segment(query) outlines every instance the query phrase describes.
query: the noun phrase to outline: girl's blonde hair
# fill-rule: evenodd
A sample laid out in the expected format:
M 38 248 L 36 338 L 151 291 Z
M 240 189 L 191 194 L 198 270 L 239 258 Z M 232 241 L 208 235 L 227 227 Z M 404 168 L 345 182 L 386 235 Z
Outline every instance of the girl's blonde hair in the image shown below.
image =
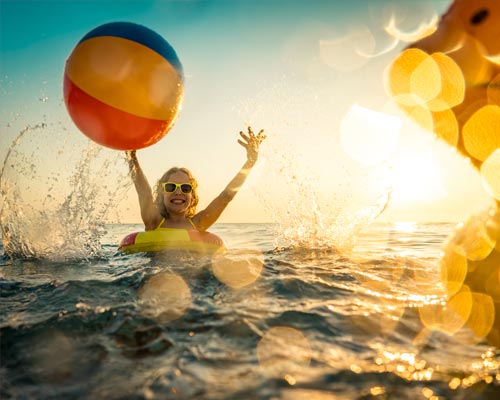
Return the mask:
M 189 178 L 189 182 L 192 186 L 192 194 L 191 202 L 186 213 L 186 217 L 191 218 L 196 214 L 196 207 L 199 200 L 197 192 L 197 188 L 198 184 L 196 180 L 192 174 L 187 168 L 177 167 L 173 167 L 166 172 L 158 181 L 155 186 L 154 190 L 155 196 L 155 203 L 160 213 L 164 218 L 168 219 L 169 215 L 164 203 L 163 198 L 163 192 L 162 183 L 168 182 L 171 175 L 177 172 L 182 172 L 186 174 Z

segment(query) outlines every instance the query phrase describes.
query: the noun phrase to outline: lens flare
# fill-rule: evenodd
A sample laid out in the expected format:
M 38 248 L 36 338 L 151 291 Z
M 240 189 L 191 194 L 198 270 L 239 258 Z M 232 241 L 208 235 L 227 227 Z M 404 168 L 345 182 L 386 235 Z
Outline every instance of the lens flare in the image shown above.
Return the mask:
M 440 277 L 447 294 L 443 304 L 428 305 L 420 309 L 421 320 L 429 330 L 437 330 L 457 337 L 465 343 L 474 343 L 484 338 L 497 347 L 500 342 L 500 332 L 497 306 L 500 293 L 500 219 L 498 208 L 500 193 L 500 81 L 498 56 L 500 49 L 498 15 L 500 3 L 490 1 L 456 0 L 439 22 L 436 32 L 423 39 L 417 39 L 393 61 L 387 70 L 386 90 L 401 107 L 408 114 L 421 125 L 458 150 L 480 171 L 481 180 L 486 191 L 497 201 L 493 207 L 459 225 L 445 248 L 440 263 Z M 391 19 L 388 32 L 395 29 L 395 22 Z
M 472 299 L 473 303 L 470 315 L 466 325 L 470 328 L 472 336 L 471 340 L 474 342 L 478 342 L 487 336 L 493 326 L 495 318 L 495 306 L 492 298 L 488 295 L 481 293 L 472 293 Z
M 459 65 L 450 57 L 442 53 L 434 53 L 430 55 L 419 49 L 412 48 L 404 51 L 400 56 L 396 58 L 387 71 L 387 91 L 403 106 L 422 106 L 431 111 L 437 112 L 449 110 L 463 101 L 465 93 L 465 80 Z
M 257 346 L 257 355 L 260 367 L 273 370 L 283 377 L 287 374 L 293 374 L 297 370 L 309 365 L 311 358 L 311 348 L 309 342 L 302 332 L 296 329 L 286 326 L 276 326 L 267 331 L 260 341 Z
M 444 285 L 448 296 L 451 297 L 459 291 L 463 285 L 467 272 L 467 259 L 463 255 L 459 254 L 452 249 L 447 251 L 446 250 L 444 257 L 439 260 L 441 281 Z
M 143 315 L 156 319 L 163 323 L 173 321 L 183 316 L 191 303 L 191 292 L 188 286 L 182 277 L 176 274 L 170 273 L 159 273 L 154 275 L 140 288 L 138 293 L 139 303 L 142 307 L 142 311 Z
M 433 129 L 436 136 L 445 142 L 454 147 L 456 147 L 459 141 L 459 125 L 456 117 L 454 112 L 450 109 L 439 112 L 432 112 L 432 126 L 427 130 L 432 131 Z
M 420 319 L 424 326 L 432 330 L 440 331 L 449 335 L 455 334 L 459 329 L 463 327 L 471 314 L 472 306 L 472 295 L 469 288 L 466 286 L 462 286 L 461 290 L 447 301 L 445 304 L 427 304 L 419 308 L 419 313 Z
M 478 160 L 484 162 L 496 149 L 500 148 L 500 107 L 495 105 L 489 105 L 483 107 L 474 113 L 464 125 L 463 130 L 463 139 L 465 148 L 468 154 Z
M 497 238 L 491 237 L 487 229 L 487 223 L 490 218 L 490 212 L 489 210 L 481 214 L 473 216 L 464 224 L 460 224 L 453 237 L 450 245 L 453 246 L 454 251 L 472 261 L 485 260 L 495 247 Z
M 395 150 L 399 138 L 402 121 L 400 118 L 365 108 L 355 104 L 349 110 L 342 120 L 340 129 L 342 149 L 354 160 L 363 164 L 372 165 L 379 163 L 387 159 L 391 153 Z
M 496 200 L 500 201 L 500 149 L 497 149 L 488 157 L 482 165 L 480 169 L 480 173 L 482 178 L 483 185 L 489 194 L 495 198 Z
M 418 94 L 413 92 L 411 85 L 411 77 L 416 68 L 430 57 L 424 51 L 417 49 L 407 49 L 398 56 L 390 65 L 386 75 L 386 85 L 388 93 L 400 104 L 407 106 L 413 106 L 422 104 L 423 102 Z M 435 76 L 439 69 L 429 61 L 427 69 L 433 71 Z M 418 81 L 414 80 L 413 86 L 416 88 Z
M 340 72 L 347 72 L 359 69 L 368 63 L 369 59 L 362 54 L 371 54 L 375 51 L 376 43 L 373 34 L 368 27 L 364 26 L 352 31 L 341 37 L 331 40 L 319 40 L 320 60 L 331 68 Z
M 255 282 L 260 276 L 264 264 L 262 252 L 256 251 L 249 257 L 249 251 L 238 253 L 233 252 L 215 255 L 212 260 L 212 270 L 217 279 L 231 288 L 238 289 L 249 285 Z
M 407 43 L 414 42 L 423 38 L 430 35 L 435 32 L 437 28 L 438 18 L 437 14 L 434 14 L 429 22 L 422 22 L 414 31 L 410 32 L 404 32 L 398 28 L 395 16 L 393 15 L 384 29 L 388 34 L 396 38 L 400 41 Z

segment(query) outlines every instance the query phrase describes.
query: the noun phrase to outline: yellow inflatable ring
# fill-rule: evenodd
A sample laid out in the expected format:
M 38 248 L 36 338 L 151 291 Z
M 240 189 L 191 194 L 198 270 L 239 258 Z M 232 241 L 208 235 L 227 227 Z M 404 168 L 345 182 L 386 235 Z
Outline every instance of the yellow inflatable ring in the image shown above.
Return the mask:
M 131 233 L 124 237 L 119 245 L 118 251 L 128 254 L 143 252 L 156 252 L 168 250 L 182 250 L 193 251 L 199 253 L 213 253 L 217 251 L 225 249 L 225 245 L 222 239 L 218 236 L 212 233 L 194 230 L 170 228 L 161 228 L 163 229 Z

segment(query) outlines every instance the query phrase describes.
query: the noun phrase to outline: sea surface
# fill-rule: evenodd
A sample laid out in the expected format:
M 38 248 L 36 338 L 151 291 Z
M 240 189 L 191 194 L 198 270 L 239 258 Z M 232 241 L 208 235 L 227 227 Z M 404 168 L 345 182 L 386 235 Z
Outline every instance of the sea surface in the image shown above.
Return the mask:
M 500 352 L 486 343 L 468 343 L 457 336 L 427 330 L 420 321 L 418 309 L 422 305 L 443 300 L 438 263 L 440 251 L 454 224 L 376 223 L 357 233 L 349 249 L 304 241 L 286 242 L 282 229 L 273 224 L 216 224 L 211 231 L 224 238 L 229 251 L 214 256 L 179 253 L 125 255 L 117 253 L 117 244 L 125 234 L 142 229 L 140 225 L 105 225 L 99 237 L 100 249 L 81 255 L 64 257 L 64 247 L 58 247 L 61 257 L 42 256 L 28 252 L 7 255 L 0 246 L 0 281 L 1 399 L 280 399 L 301 400 L 392 399 L 500 399 Z

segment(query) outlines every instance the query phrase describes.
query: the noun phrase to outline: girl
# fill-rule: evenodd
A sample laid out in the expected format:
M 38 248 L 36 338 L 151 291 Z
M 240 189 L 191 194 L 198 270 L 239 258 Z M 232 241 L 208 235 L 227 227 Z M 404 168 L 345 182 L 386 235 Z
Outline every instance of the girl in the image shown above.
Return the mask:
M 240 170 L 221 193 L 202 211 L 196 212 L 196 207 L 198 203 L 197 182 L 188 169 L 175 167 L 170 169 L 160 178 L 155 187 L 154 194 L 139 164 L 135 150 L 127 151 L 127 157 L 129 164 L 131 176 L 138 195 L 142 219 L 144 223 L 146 231 L 161 228 L 195 229 L 201 231 L 205 231 L 214 224 L 245 181 L 251 169 L 256 163 L 258 156 L 259 146 L 266 137 L 261 130 L 256 136 L 249 126 L 247 135 L 240 131 L 241 139 L 237 142 L 247 150 L 247 160 Z

